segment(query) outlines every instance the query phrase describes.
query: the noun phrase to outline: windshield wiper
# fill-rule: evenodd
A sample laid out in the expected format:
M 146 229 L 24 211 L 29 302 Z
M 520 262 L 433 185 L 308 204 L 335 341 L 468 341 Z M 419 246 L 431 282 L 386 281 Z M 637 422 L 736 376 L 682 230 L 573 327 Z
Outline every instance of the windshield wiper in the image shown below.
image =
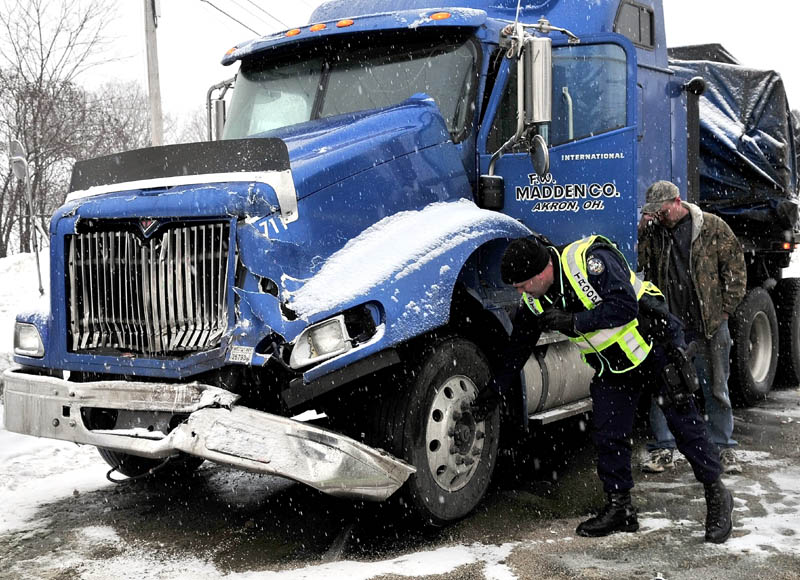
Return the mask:
M 315 97 L 310 116 L 310 120 L 315 120 L 320 118 L 325 94 L 327 90 L 328 83 L 331 75 L 331 69 L 329 61 L 324 61 L 323 64 L 317 91 Z

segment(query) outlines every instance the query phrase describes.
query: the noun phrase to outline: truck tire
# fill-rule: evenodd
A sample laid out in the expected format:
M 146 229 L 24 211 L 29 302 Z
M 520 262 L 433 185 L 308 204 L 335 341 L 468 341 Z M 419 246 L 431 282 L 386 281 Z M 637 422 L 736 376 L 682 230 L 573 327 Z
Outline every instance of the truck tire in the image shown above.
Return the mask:
M 787 278 L 779 281 L 773 293 L 773 300 L 777 314 L 779 329 L 779 343 L 778 370 L 776 375 L 775 384 L 790 387 L 797 387 L 800 383 L 800 278 Z
M 143 476 L 163 463 L 164 459 L 154 459 L 131 455 L 126 453 L 98 447 L 99 454 L 110 466 L 120 473 L 131 478 Z M 171 459 L 163 468 L 153 473 L 154 477 L 165 476 L 178 476 L 187 475 L 197 469 L 204 462 L 203 458 L 186 455 L 181 455 L 180 457 Z
M 458 338 L 447 338 L 426 349 L 420 358 L 420 364 L 408 376 L 406 388 L 383 400 L 376 426 L 385 447 L 417 468 L 401 490 L 403 506 L 429 525 L 439 526 L 464 517 L 476 507 L 487 490 L 497 457 L 499 425 L 499 409 L 481 421 L 475 422 L 468 405 L 490 380 L 490 367 L 485 357 L 474 343 Z
M 733 342 L 730 384 L 730 392 L 733 402 L 740 406 L 751 406 L 764 399 L 771 390 L 776 373 L 779 347 L 778 322 L 773 302 L 766 290 L 759 287 L 748 292 L 730 321 L 730 329 Z

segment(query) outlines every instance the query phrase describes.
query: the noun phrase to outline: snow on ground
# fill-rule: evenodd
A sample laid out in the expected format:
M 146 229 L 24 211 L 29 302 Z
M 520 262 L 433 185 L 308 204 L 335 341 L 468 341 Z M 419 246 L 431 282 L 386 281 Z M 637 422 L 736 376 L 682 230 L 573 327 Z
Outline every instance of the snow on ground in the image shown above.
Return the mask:
M 797 540 L 800 530 L 800 467 L 790 466 L 770 473 L 769 477 L 784 497 L 783 502 L 762 502 L 765 513 L 756 517 L 741 507 L 744 502 L 741 496 L 748 495 L 760 497 L 775 493 L 774 488 L 766 489 L 760 483 L 738 490 L 738 496 L 735 500 L 735 524 L 751 532 L 744 536 L 730 538 L 725 544 L 728 549 L 745 551 L 750 554 L 767 555 L 778 553 L 789 553 L 800 554 L 800 545 Z
M 8 367 L 11 363 L 11 354 L 13 350 L 13 333 L 16 314 L 21 311 L 44 310 L 49 310 L 48 294 L 49 280 L 49 256 L 46 248 L 40 254 L 41 266 L 45 296 L 39 298 L 38 287 L 38 279 L 36 271 L 34 255 L 29 253 L 19 254 L 0 259 L 0 322 L 0 370 Z
M 11 510 L 0 509 L 0 533 L 18 529 L 24 526 L 29 527 L 28 521 L 43 504 L 74 493 L 83 493 L 110 484 L 105 478 L 106 467 L 92 447 L 81 447 L 70 443 L 15 434 L 5 430 L 3 419 L 4 406 L 0 403 L 0 496 L 5 506 L 14 506 Z
M 84 580 L 104 580 L 108 578 L 135 578 L 152 577 L 193 580 L 224 578 L 230 580 L 317 580 L 324 577 L 333 580 L 368 580 L 377 576 L 392 574 L 403 577 L 414 578 L 426 575 L 447 573 L 458 567 L 478 562 L 485 562 L 484 575 L 487 580 L 512 580 L 517 578 L 506 565 L 501 563 L 518 543 L 510 543 L 499 546 L 487 546 L 479 544 L 443 548 L 411 554 L 388 560 L 373 562 L 346 561 L 277 572 L 264 571 L 239 573 L 223 575 L 212 565 L 200 559 L 172 559 L 167 562 L 154 558 L 151 553 L 126 548 L 125 555 L 112 557 L 102 562 L 92 562 L 97 565 L 87 570 L 84 563 L 81 575 Z M 94 528 L 85 538 L 94 546 L 117 546 L 122 542 L 112 531 L 104 528 Z M 62 562 L 66 565 L 74 563 L 67 554 Z
M 734 491 L 734 534 L 722 545 L 712 547 L 727 552 L 740 552 L 755 556 L 766 556 L 778 553 L 800 555 L 800 544 L 796 541 L 800 533 L 800 467 L 791 465 L 787 466 L 785 461 L 773 459 L 769 453 L 763 451 L 737 450 L 737 456 L 746 469 L 742 475 L 725 475 L 725 482 Z M 654 513 L 642 513 L 639 519 L 642 532 L 647 533 L 681 525 L 690 525 L 692 522 L 682 522 L 659 516 Z M 683 481 L 674 483 L 653 481 L 646 483 L 637 483 L 637 489 L 657 489 L 663 495 L 665 490 L 681 488 L 693 479 L 687 469 Z M 767 486 L 748 477 L 747 473 L 767 472 L 772 484 Z M 758 503 L 760 509 L 754 510 L 747 504 L 754 501 Z M 683 496 L 675 493 L 675 501 L 683 501 Z M 739 535 L 736 530 L 747 530 L 747 534 Z M 702 532 L 698 530 L 697 536 L 702 538 Z M 775 497 L 782 497 L 776 502 Z

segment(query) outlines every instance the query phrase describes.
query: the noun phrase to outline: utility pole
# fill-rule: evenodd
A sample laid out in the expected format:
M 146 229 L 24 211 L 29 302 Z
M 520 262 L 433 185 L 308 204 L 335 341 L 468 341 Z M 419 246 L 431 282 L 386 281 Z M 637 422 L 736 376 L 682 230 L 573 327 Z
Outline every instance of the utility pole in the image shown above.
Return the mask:
M 144 0 L 145 33 L 147 60 L 151 134 L 151 146 L 159 146 L 163 144 L 163 124 L 160 91 L 156 29 L 157 25 L 156 0 Z

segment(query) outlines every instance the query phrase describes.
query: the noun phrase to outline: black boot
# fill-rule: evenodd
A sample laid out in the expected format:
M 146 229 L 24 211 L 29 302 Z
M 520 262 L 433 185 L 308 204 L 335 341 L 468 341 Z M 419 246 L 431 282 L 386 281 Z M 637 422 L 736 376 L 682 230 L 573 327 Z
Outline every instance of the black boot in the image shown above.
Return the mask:
M 629 492 L 621 493 L 607 493 L 607 503 L 598 515 L 583 522 L 577 527 L 576 532 L 579 536 L 590 537 L 596 537 L 605 536 L 617 532 L 636 532 L 639 527 L 636 510 L 631 503 L 631 497 Z
M 709 484 L 705 484 L 705 495 L 707 507 L 707 515 L 705 525 L 705 541 L 715 543 L 724 543 L 730 535 L 732 530 L 732 522 L 733 500 L 731 492 L 725 487 L 720 477 L 716 482 Z

